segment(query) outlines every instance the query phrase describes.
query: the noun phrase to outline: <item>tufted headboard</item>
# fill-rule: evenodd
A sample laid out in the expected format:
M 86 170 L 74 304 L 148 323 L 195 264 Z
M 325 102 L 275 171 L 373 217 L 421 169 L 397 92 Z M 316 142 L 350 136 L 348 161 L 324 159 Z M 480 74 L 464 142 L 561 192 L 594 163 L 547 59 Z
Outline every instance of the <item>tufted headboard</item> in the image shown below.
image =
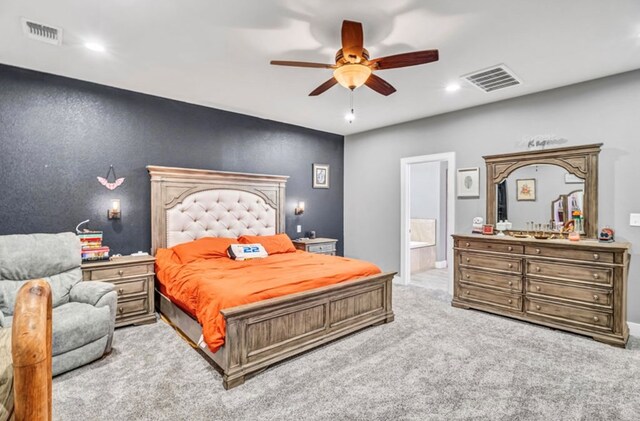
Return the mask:
M 241 235 L 271 235 L 284 232 L 284 207 L 287 176 L 265 175 L 155 166 L 147 166 L 151 180 L 151 209 L 152 255 L 159 248 L 170 247 L 204 237 L 237 237 Z

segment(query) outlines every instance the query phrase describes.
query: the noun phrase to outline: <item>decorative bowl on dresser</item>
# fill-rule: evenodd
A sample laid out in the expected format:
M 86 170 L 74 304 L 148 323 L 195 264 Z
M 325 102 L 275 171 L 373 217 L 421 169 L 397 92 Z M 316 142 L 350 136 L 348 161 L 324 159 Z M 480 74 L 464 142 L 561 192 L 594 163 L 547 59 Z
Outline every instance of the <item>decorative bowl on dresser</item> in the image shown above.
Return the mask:
M 116 328 L 132 324 L 150 323 L 157 321 L 154 309 L 154 268 L 155 258 L 151 256 L 124 256 L 107 261 L 89 262 L 82 264 L 83 280 L 98 280 L 114 284 L 118 297 L 116 320 Z
M 628 339 L 628 328 L 626 320 L 627 286 L 630 247 L 628 243 L 603 243 L 593 240 L 570 242 L 566 240 L 537 240 L 532 238 L 492 237 L 473 235 L 454 235 L 454 292 L 452 306 L 477 309 L 593 337 L 596 340 L 613 345 L 624 347 Z
M 297 239 L 292 241 L 296 249 L 318 254 L 336 255 L 336 247 L 337 239 L 325 238 L 316 238 L 314 239 Z

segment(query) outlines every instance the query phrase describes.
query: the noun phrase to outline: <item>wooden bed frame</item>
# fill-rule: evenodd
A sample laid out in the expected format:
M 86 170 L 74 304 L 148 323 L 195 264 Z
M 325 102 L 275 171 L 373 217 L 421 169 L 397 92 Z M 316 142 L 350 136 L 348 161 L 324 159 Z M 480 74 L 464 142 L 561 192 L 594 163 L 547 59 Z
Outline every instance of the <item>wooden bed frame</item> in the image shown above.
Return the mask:
M 220 368 L 223 374 L 223 386 L 227 389 L 243 384 L 245 379 L 265 369 L 271 365 L 369 326 L 391 322 L 394 318 L 392 307 L 392 280 L 395 273 L 384 273 L 298 293 L 222 310 L 226 323 L 225 345 L 213 354 L 201 340 L 202 328 L 194 318 L 157 291 L 159 312 L 194 343 L 199 344 L 203 354 Z M 177 206 L 190 195 L 211 190 L 235 190 L 250 193 L 262 199 L 275 210 L 275 232 L 284 232 L 286 176 L 279 176 L 148 166 L 151 183 L 152 251 L 172 245 L 167 243 L 167 211 Z

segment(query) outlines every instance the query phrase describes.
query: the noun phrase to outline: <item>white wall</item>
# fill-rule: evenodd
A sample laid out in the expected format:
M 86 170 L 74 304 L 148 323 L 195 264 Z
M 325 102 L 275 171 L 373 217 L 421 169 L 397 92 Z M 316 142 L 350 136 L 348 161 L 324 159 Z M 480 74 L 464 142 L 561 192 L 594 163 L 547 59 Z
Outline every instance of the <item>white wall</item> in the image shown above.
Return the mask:
M 483 155 L 522 151 L 521 141 L 527 137 L 539 135 L 555 135 L 568 139 L 566 146 L 604 142 L 600 158 L 599 197 L 599 226 L 608 225 L 616 229 L 617 241 L 630 241 L 633 246 L 629 281 L 628 308 L 630 321 L 640 323 L 640 272 L 640 227 L 629 227 L 629 212 L 640 212 L 640 190 L 637 186 L 640 173 L 640 70 L 571 86 L 349 136 L 345 137 L 345 199 L 344 206 L 345 228 L 345 255 L 373 261 L 386 271 L 398 271 L 400 258 L 400 158 L 455 151 L 458 167 L 481 167 L 481 199 L 456 199 L 456 232 L 470 233 L 472 217 L 485 214 L 484 169 Z
M 433 162 L 419 163 L 410 165 L 411 180 L 410 185 L 410 218 L 436 219 L 436 231 L 435 235 L 436 247 L 436 257 L 437 261 L 441 261 L 446 260 L 446 186 L 447 182 L 446 175 L 447 161 L 438 161 Z
M 426 163 L 411 164 L 410 169 L 411 178 L 410 193 L 411 200 L 410 207 L 410 218 L 415 219 L 436 219 L 439 226 L 440 193 L 439 195 L 440 175 L 440 162 L 428 162 Z

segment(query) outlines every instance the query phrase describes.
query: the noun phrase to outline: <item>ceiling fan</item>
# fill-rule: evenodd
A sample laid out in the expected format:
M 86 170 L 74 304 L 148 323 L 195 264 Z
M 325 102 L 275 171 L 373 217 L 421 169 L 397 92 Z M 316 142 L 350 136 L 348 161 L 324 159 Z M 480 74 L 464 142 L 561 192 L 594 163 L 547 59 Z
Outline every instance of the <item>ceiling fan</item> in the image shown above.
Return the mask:
M 308 62 L 288 61 L 280 61 L 276 60 L 269 62 L 273 65 L 300 67 L 333 69 L 333 77 L 322 84 L 312 91 L 308 96 L 316 96 L 326 91 L 338 83 L 347 88 L 353 90 L 364 85 L 385 96 L 395 93 L 396 89 L 383 79 L 372 73 L 376 71 L 419 65 L 439 60 L 438 50 L 428 50 L 405 53 L 379 58 L 370 59 L 368 51 L 363 47 L 364 41 L 362 23 L 344 20 L 342 26 L 342 48 L 336 52 L 335 64 L 328 64 Z

